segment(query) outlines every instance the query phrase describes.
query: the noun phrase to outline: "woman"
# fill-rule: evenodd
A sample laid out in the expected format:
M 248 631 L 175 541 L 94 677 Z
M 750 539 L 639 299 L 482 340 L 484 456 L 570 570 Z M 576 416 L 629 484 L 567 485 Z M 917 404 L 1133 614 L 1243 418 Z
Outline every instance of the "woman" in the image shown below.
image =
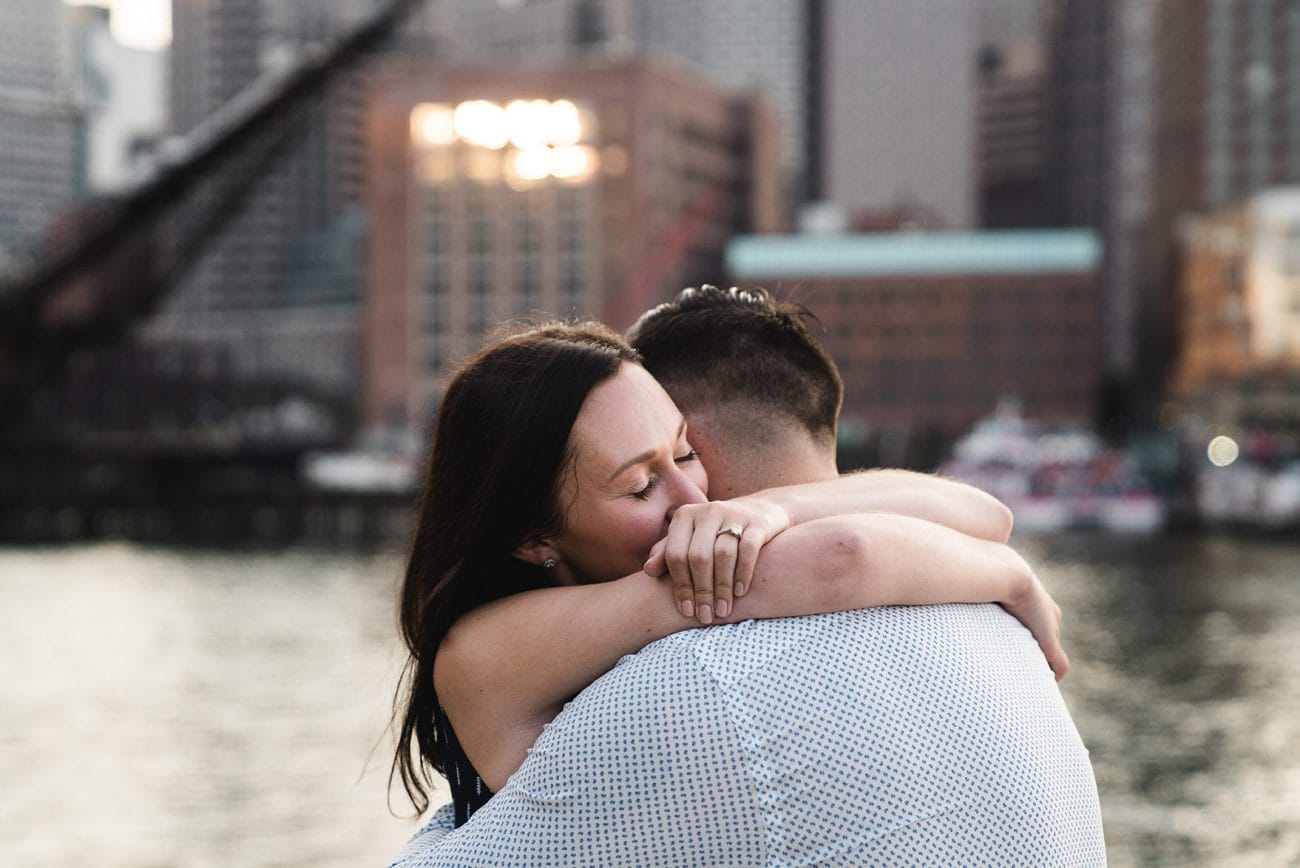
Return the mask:
M 663 636 L 707 621 L 822 613 L 885 604 L 1002 601 L 1032 627 L 1045 648 L 1055 647 L 1058 612 L 1023 562 L 1007 547 L 936 526 L 919 554 L 891 516 L 825 517 L 826 505 L 853 513 L 851 487 L 834 481 L 810 488 L 837 488 L 837 498 L 812 497 L 805 485 L 792 497 L 782 490 L 707 505 L 707 478 L 689 443 L 682 416 L 623 340 L 601 325 L 539 327 L 491 343 L 468 361 L 450 383 L 439 412 L 420 514 L 401 600 L 401 628 L 411 654 L 395 768 L 419 812 L 426 809 L 430 767 L 449 776 L 459 825 L 513 773 L 544 726 L 570 698 L 628 654 Z M 690 559 L 697 586 L 736 587 L 737 604 L 726 593 L 692 611 L 674 599 L 674 585 L 650 575 L 700 543 L 717 558 Z M 909 576 L 909 560 L 936 554 L 961 567 L 961 574 L 924 583 Z M 647 556 L 668 531 L 678 510 L 691 514 L 691 534 L 675 534 L 679 551 Z

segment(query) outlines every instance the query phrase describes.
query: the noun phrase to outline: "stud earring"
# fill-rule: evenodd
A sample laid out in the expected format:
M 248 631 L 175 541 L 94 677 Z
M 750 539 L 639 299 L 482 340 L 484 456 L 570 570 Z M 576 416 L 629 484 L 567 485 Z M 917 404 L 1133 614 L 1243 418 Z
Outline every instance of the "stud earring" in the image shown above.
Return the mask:
M 553 558 L 546 558 L 543 562 L 543 567 L 547 569 L 554 568 L 558 563 L 557 559 Z

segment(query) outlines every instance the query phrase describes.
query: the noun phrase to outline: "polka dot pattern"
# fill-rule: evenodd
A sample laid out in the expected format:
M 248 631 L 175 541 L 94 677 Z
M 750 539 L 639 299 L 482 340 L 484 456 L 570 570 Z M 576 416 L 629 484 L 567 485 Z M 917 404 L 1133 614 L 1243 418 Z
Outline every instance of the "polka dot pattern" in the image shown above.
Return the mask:
M 575 699 L 544 731 L 524 765 L 467 825 L 453 831 L 450 807 L 440 810 L 393 864 L 398 866 L 521 865 L 1101 865 L 1105 860 L 1097 793 L 1088 757 L 1042 656 L 1027 630 L 996 606 L 885 608 L 807 618 L 752 622 L 675 634 L 626 659 Z

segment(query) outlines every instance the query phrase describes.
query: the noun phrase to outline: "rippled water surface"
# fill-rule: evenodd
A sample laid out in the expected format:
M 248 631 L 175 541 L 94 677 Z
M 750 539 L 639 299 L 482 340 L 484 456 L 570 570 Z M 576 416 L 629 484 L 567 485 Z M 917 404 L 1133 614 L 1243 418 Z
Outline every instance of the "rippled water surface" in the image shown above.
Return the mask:
M 1199 537 L 1138 541 L 1084 536 L 1025 542 L 1021 546 L 1068 615 L 1063 630 L 1074 668 L 1061 687 L 1093 760 L 1102 802 L 1111 865 L 1300 866 L 1300 543 Z
M 395 557 L 296 551 L 272 554 L 187 552 L 120 545 L 0 552 L 0 865 L 199 866 L 385 864 L 415 827 L 386 811 L 387 709 L 401 660 L 393 625 L 393 599 L 401 564 Z M 1112 865 L 1300 865 L 1300 544 L 1207 538 L 1132 541 L 1082 536 L 1018 541 L 1067 612 L 1066 639 L 1074 669 L 1062 687 L 1095 763 Z
M 391 816 L 384 803 L 388 766 L 387 707 L 401 662 L 392 620 L 399 563 L 393 559 L 328 553 L 210 554 L 105 545 L 45 551 L 0 551 L 0 865 L 201 866 L 386 864 L 414 827 Z

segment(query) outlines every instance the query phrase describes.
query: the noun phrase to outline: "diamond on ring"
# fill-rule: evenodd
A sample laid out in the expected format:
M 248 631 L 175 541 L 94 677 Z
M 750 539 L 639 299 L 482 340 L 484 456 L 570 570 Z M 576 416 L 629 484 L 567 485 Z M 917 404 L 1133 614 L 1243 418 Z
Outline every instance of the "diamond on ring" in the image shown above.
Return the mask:
M 725 535 L 731 535 L 737 538 L 738 540 L 742 538 L 744 528 L 738 524 L 734 523 L 725 527 L 718 531 L 718 536 Z

